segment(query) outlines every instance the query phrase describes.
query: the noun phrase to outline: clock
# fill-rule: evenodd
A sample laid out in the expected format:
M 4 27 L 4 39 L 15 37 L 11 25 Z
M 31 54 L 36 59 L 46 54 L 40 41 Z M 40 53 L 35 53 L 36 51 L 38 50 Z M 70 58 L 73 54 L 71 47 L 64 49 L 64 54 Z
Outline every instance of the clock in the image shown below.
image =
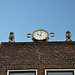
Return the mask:
M 42 41 L 48 42 L 49 38 L 50 39 L 49 35 L 52 34 L 54 35 L 50 37 L 54 37 L 55 34 L 53 33 L 49 33 L 45 30 L 40 29 L 33 32 L 33 34 L 29 33 L 28 32 L 27 36 L 29 39 L 31 35 L 32 37 L 33 42 L 44 42 Z
M 49 37 L 47 36 L 49 36 L 47 31 L 43 30 L 36 30 L 35 32 L 34 30 L 33 36 L 32 34 L 33 39 L 41 41 L 39 40 L 45 40 L 45 39 Z

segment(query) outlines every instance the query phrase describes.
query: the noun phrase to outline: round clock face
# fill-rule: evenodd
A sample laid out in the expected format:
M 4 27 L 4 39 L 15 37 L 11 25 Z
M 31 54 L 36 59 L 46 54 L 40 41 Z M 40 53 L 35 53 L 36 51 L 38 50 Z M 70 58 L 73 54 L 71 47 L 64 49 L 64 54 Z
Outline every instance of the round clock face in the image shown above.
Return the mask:
M 47 38 L 48 36 L 48 32 L 44 30 L 36 30 L 33 34 L 33 38 L 37 40 L 43 40 Z

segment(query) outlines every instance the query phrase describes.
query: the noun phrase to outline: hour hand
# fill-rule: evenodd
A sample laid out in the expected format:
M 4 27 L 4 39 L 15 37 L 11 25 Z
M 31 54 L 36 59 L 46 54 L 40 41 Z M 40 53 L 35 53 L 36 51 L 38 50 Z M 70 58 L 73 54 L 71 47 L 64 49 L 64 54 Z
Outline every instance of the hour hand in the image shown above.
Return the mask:
M 39 35 L 38 33 L 37 35 Z

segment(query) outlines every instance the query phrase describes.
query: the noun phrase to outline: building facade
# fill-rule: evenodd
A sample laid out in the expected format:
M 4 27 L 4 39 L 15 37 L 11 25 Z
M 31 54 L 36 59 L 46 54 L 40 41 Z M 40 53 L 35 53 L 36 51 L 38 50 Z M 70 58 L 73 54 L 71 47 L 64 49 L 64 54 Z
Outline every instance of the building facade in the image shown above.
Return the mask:
M 65 42 L 67 41 L 62 41 L 58 42 L 2 42 L 0 45 L 0 75 L 75 75 L 75 41 Z

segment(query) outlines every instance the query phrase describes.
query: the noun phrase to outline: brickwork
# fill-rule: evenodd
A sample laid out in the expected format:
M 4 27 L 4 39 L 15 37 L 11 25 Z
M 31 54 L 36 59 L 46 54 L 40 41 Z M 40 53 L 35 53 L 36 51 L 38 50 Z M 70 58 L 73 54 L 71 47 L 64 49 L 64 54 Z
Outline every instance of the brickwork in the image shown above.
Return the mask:
M 0 75 L 7 75 L 7 71 L 10 70 L 20 70 L 33 69 L 37 69 L 38 73 L 38 75 L 45 75 L 45 69 L 75 69 L 75 44 L 74 40 L 73 42 L 67 42 L 63 41 L 65 42 L 36 42 L 38 43 L 34 42 L 13 42 L 15 43 L 5 42 L 1 43 L 0 48 Z

